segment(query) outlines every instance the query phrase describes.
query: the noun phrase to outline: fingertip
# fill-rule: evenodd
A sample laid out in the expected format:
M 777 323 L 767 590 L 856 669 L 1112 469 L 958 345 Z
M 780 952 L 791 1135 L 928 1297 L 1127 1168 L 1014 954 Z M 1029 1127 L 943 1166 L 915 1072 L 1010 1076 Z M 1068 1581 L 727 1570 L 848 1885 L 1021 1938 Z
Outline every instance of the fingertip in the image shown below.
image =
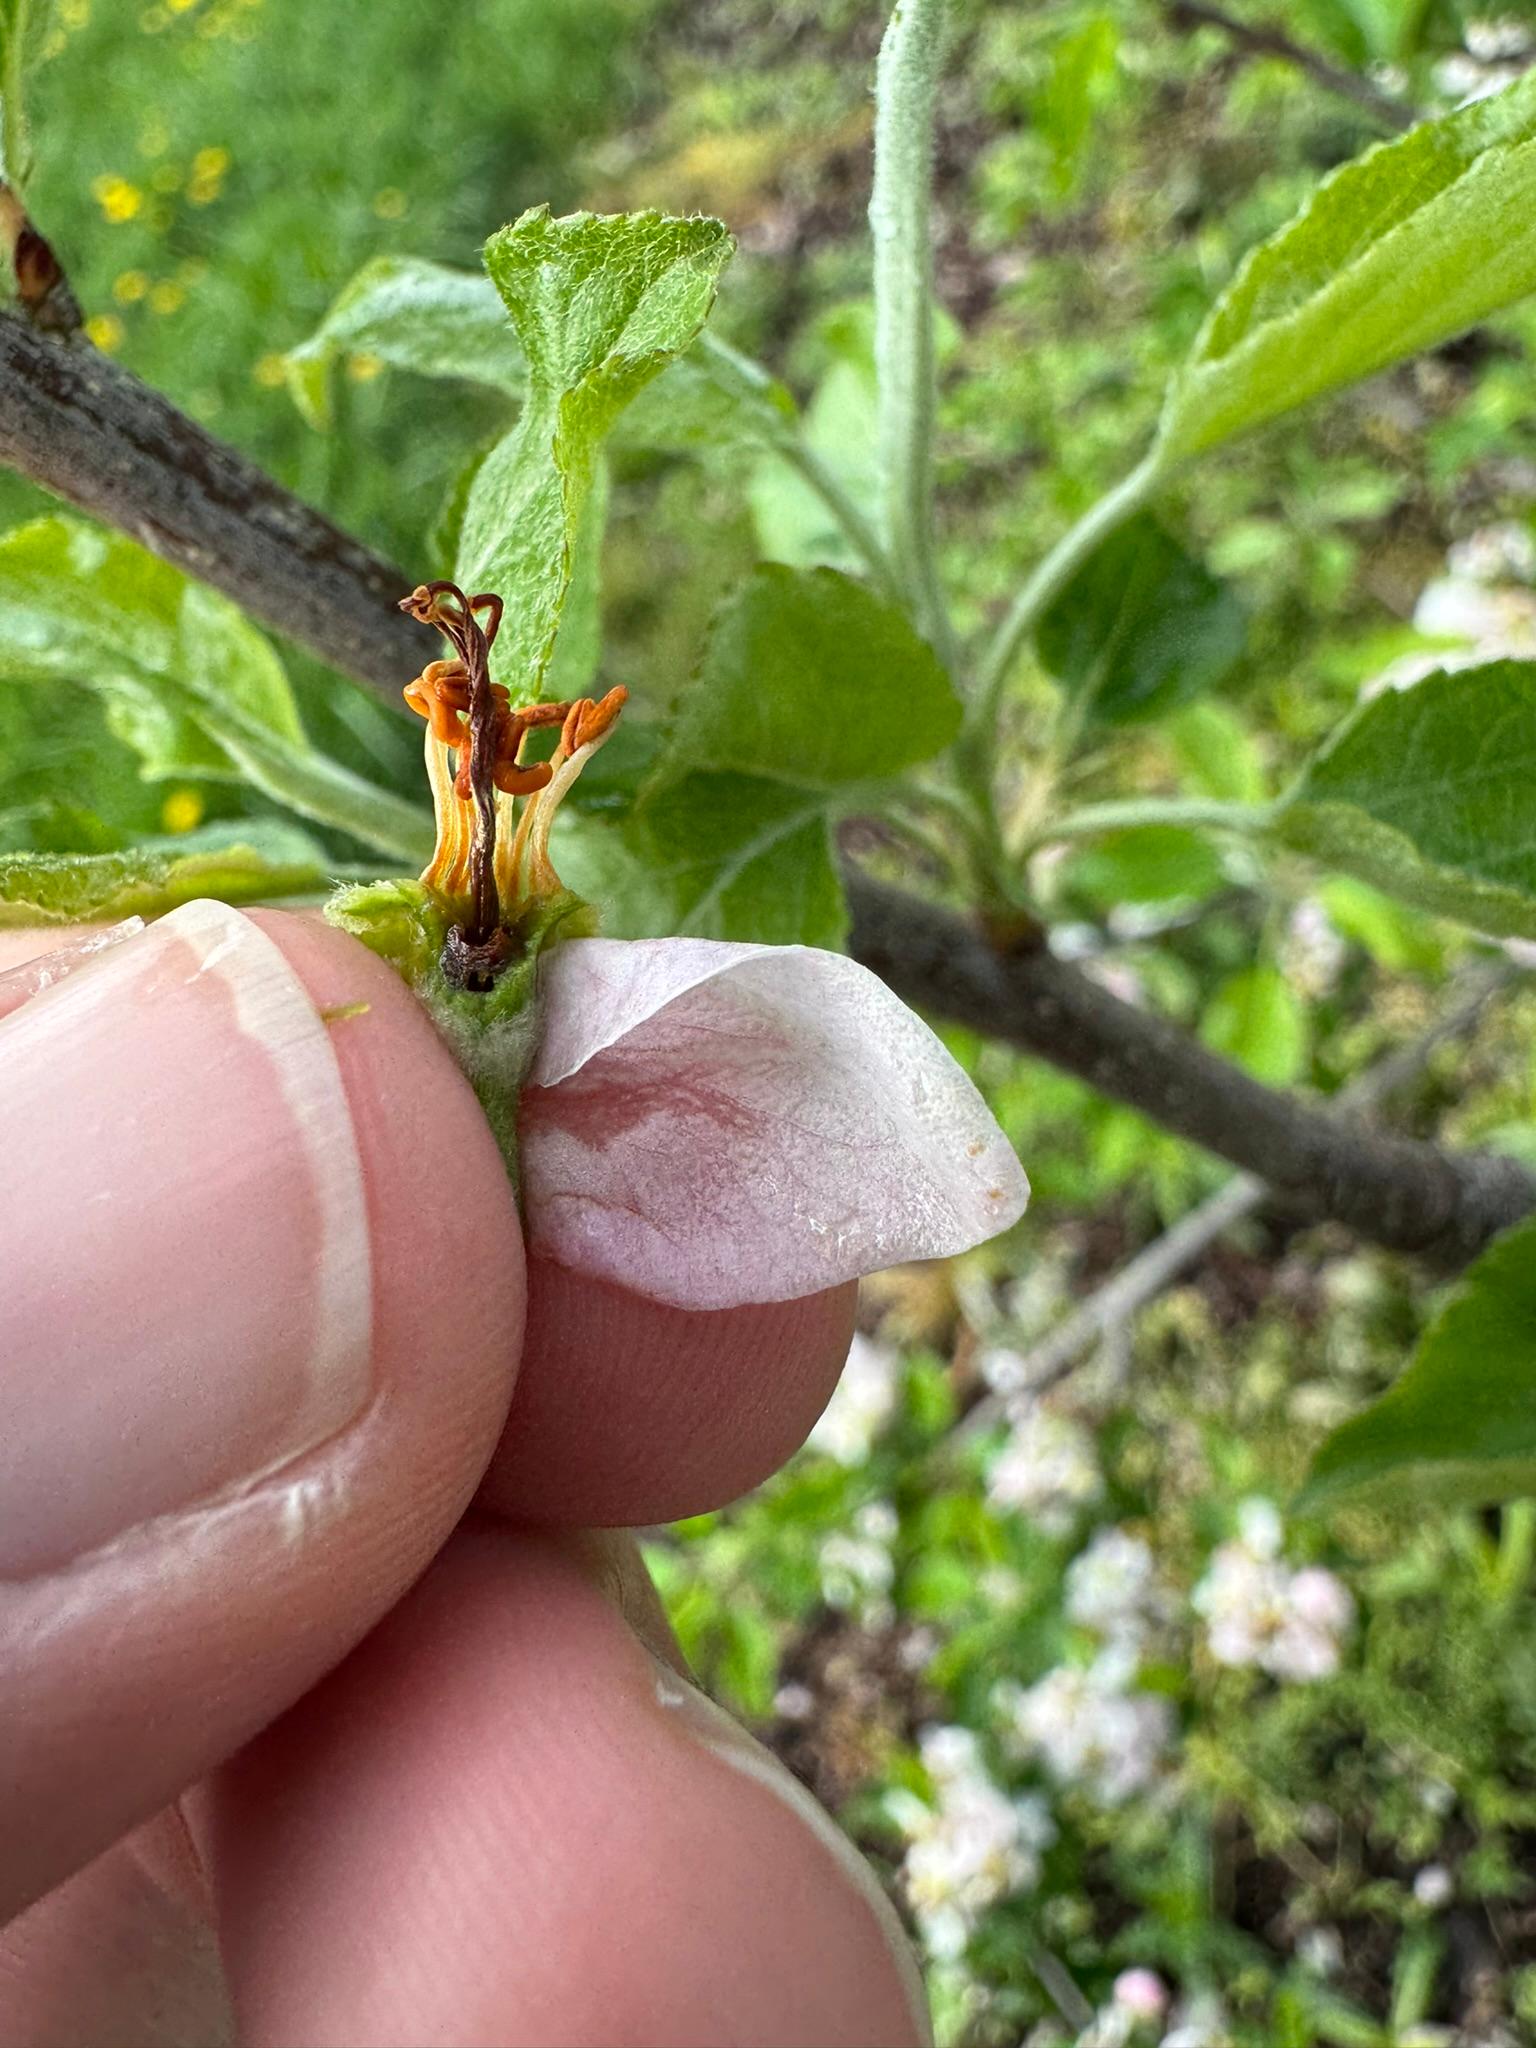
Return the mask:
M 515 1206 L 479 1106 L 423 1014 L 392 972 L 354 941 L 312 921 L 199 903 L 86 962 L 0 1023 L 0 1122 L 12 1145 L 0 1191 L 0 1363 L 9 1425 L 0 1435 L 0 1636 L 34 1646 L 26 1659 L 0 1660 L 0 1723 L 16 1733 L 0 1788 L 0 1833 L 20 1847 L 0 1874 L 0 1915 L 37 1896 L 209 1769 L 335 1664 L 424 1569 L 467 1505 L 506 1416 L 523 1322 L 523 1269 Z
M 526 1271 L 517 1206 L 495 1140 L 467 1081 L 418 1002 L 393 970 L 359 942 L 315 918 L 269 909 L 250 916 L 277 944 L 327 1023 L 362 1162 L 373 1254 L 375 1341 L 391 1373 L 414 1384 L 435 1377 L 441 1407 L 461 1377 L 470 1391 L 489 1384 L 505 1402 L 520 1354 L 527 1302 Z M 451 1358 L 450 1380 L 443 1384 L 443 1366 Z
M 911 1960 L 867 1869 L 772 1759 L 644 1652 L 571 1555 L 554 1542 L 481 1522 L 462 1529 L 419 1586 L 330 1680 L 219 1776 L 197 1818 L 242 2038 L 253 2047 L 299 2040 L 496 2042 L 500 2048 L 612 2041 L 898 2048 L 927 2038 Z
M 523 1368 L 506 1427 L 482 1486 L 480 1504 L 519 1522 L 558 1525 L 637 1526 L 676 1519 L 720 1506 L 768 1478 L 802 1444 L 830 1397 L 851 1343 L 858 1292 L 853 1283 L 794 1300 L 717 1310 L 687 1310 L 656 1302 L 533 1255 L 529 1261 L 529 1309 Z

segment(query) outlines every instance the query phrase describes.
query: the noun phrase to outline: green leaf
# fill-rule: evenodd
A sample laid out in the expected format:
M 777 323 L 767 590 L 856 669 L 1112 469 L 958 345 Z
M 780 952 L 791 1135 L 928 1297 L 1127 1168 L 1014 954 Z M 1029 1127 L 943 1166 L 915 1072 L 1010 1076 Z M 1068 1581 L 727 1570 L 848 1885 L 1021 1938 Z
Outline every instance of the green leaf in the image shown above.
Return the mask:
M 238 772 L 230 757 L 172 697 L 166 686 L 173 676 L 212 692 L 285 739 L 302 741 L 302 727 L 285 675 L 270 647 L 233 606 L 201 588 L 130 541 L 62 517 L 46 517 L 0 537 L 0 680 L 88 684 L 102 696 L 113 731 L 139 754 L 146 777 L 157 779 L 190 773 L 232 780 Z
M 1452 337 L 1536 287 L 1536 76 L 1528 75 L 1498 93 L 1374 148 L 1329 176 L 1300 215 L 1249 256 L 1211 314 L 1168 394 L 1155 461 L 1163 468 Z
M 619 937 L 693 936 L 773 944 L 799 943 L 838 949 L 846 940 L 847 916 L 825 804 L 812 794 L 762 779 L 732 774 L 695 774 L 669 785 L 623 819 L 561 814 L 553 856 L 568 885 L 603 905 L 603 932 Z
M 1321 881 L 1314 894 L 1339 934 L 1364 949 L 1371 957 L 1392 972 L 1435 975 L 1442 971 L 1445 963 L 1444 935 L 1430 918 L 1350 876 L 1336 875 Z
M 1116 22 L 1108 14 L 1094 16 L 1062 37 L 1052 52 L 1049 73 L 1043 90 L 1032 98 L 1030 109 L 1034 129 L 1048 145 L 1052 160 L 1052 181 L 1058 197 L 1065 198 L 1076 188 L 1090 151 L 1098 113 L 1111 90 L 1117 72 L 1120 36 Z
M 803 435 L 805 445 L 864 518 L 872 521 L 877 513 L 879 490 L 874 457 L 878 404 L 872 359 L 848 355 L 834 360 L 818 384 L 806 411 Z M 761 553 L 777 561 L 807 568 L 821 563 L 850 570 L 863 566 L 861 557 L 824 493 L 807 478 L 802 463 L 771 447 L 755 468 L 748 492 Z
M 1093 552 L 1040 619 L 1036 647 L 1045 666 L 1075 695 L 1089 702 L 1096 717 L 1114 724 L 1148 719 L 1223 682 L 1243 653 L 1247 619 L 1234 596 L 1149 515 L 1140 514 L 1113 533 Z
M 502 298 L 488 276 L 410 257 L 383 257 L 368 264 L 349 281 L 313 334 L 282 358 L 290 392 L 308 423 L 323 430 L 332 424 L 331 379 L 338 358 L 351 353 L 376 357 L 388 366 L 435 379 L 469 381 L 520 399 L 528 383 L 524 358 Z M 625 443 L 676 453 L 712 453 L 727 445 L 772 447 L 793 438 L 799 422 L 795 402 L 787 388 L 756 363 L 707 333 L 636 398 L 622 422 Z
M 1308 1046 L 1308 1025 L 1304 1006 L 1278 969 L 1261 963 L 1228 977 L 1214 995 L 1202 1021 L 1201 1035 L 1209 1046 L 1229 1057 L 1269 1086 L 1289 1086 L 1298 1080 L 1305 1068 Z
M 57 0 L 0 0 L 0 177 L 19 188 L 25 188 L 33 168 L 29 124 L 26 117 L 26 88 L 29 74 L 56 51 L 59 10 Z
M 572 573 L 558 636 L 546 675 L 547 692 L 556 699 L 569 700 L 586 695 L 592 688 L 602 657 L 602 558 L 609 503 L 609 472 L 607 462 L 599 460 L 594 469 L 592 486 L 582 511 L 573 551 Z M 609 741 L 601 752 L 606 753 L 613 743 Z
M 761 564 L 716 622 L 700 675 L 682 700 L 668 757 L 669 770 L 708 769 L 771 777 L 824 793 L 888 778 L 942 751 L 958 733 L 962 707 L 941 664 L 904 614 L 837 570 Z
M 151 918 L 199 897 L 237 903 L 320 892 L 327 886 L 327 863 L 322 852 L 297 831 L 234 827 L 221 828 L 228 835 L 220 841 L 199 834 L 199 845 L 165 845 L 97 855 L 0 855 L 0 927 L 115 920 L 134 915 Z
M 1404 692 L 1386 691 L 1351 716 L 1274 812 L 1270 827 L 1282 843 L 1345 871 L 1400 899 L 1499 936 L 1536 936 L 1536 663 L 1503 661 L 1458 671 L 1439 671 Z
M 424 543 L 425 558 L 431 563 L 433 576 L 450 577 L 455 564 L 466 510 L 475 478 L 493 443 L 478 447 L 455 473 L 434 515 Z
M 798 414 L 791 393 L 762 367 L 705 332 L 687 355 L 681 356 L 634 400 L 618 431 L 627 444 L 680 453 L 712 453 L 728 447 L 777 447 L 796 438 Z
M 1259 806 L 1269 794 L 1260 754 L 1244 722 L 1228 705 L 1208 698 L 1185 704 L 1167 721 L 1166 732 L 1192 793 L 1218 800 Z
M 620 936 L 682 935 L 838 947 L 846 938 L 847 916 L 831 833 L 839 806 L 946 746 L 958 730 L 961 709 L 946 674 L 903 615 L 839 572 L 760 566 L 716 622 L 699 676 L 682 701 L 670 742 L 640 801 L 615 816 L 596 810 L 566 821 L 554 855 L 570 886 L 604 904 L 606 929 Z M 630 785 L 644 775 L 655 748 L 638 743 Z M 602 764 L 623 738 L 594 763 L 595 788 L 582 796 L 602 798 Z
M 507 607 L 493 653 L 493 670 L 519 704 L 540 696 L 570 585 L 574 548 L 601 444 L 628 402 L 696 339 L 713 303 L 719 276 L 735 245 L 722 223 L 704 218 L 674 219 L 654 212 L 617 216 L 579 214 L 556 220 L 543 207 L 526 215 L 487 244 L 486 265 L 508 309 L 528 367 L 528 396 L 517 426 L 488 455 L 471 486 L 461 539 L 457 579 L 466 589 L 499 591 Z
M 1107 909 L 1126 903 L 1158 903 L 1208 897 L 1223 885 L 1225 874 L 1220 857 L 1204 835 L 1179 826 L 1153 824 L 1105 834 L 1094 846 L 1072 851 L 1063 878 L 1063 886 Z
M 43 688 L 86 687 L 100 693 L 113 731 L 139 754 L 144 774 L 152 779 L 189 774 L 247 781 L 282 804 L 404 860 L 426 859 L 432 839 L 425 813 L 318 754 L 306 741 L 283 669 L 271 647 L 235 606 L 127 541 L 62 517 L 49 517 L 0 537 L 0 680 Z
M 317 331 L 283 358 L 290 394 L 309 424 L 324 430 L 332 424 L 331 375 L 338 357 L 347 354 L 371 355 L 392 367 L 427 376 L 476 382 L 516 397 L 522 393 L 526 379 L 521 352 L 496 288 L 487 277 L 415 258 L 383 257 L 358 272 L 329 309 Z
M 1299 1504 L 1311 1510 L 1366 1488 L 1391 1493 L 1392 1497 L 1487 1502 L 1536 1492 L 1536 1218 L 1505 1232 L 1469 1270 L 1430 1326 L 1405 1374 L 1381 1400 L 1331 1434 L 1316 1456 Z

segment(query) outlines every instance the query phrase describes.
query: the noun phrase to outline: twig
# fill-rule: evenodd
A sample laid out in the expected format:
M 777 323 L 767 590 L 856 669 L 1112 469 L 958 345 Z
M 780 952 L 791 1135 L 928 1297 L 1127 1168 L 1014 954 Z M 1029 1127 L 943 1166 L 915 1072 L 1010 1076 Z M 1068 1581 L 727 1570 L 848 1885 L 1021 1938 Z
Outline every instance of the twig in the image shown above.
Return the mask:
M 1251 1173 L 1235 1176 L 1135 1256 L 1026 1353 L 1016 1388 L 983 1396 L 965 1414 L 945 1439 L 948 1450 L 989 1429 L 1001 1418 L 1014 1392 L 1036 1398 L 1062 1379 L 1106 1335 L 1125 1326 L 1231 1228 L 1264 1205 L 1272 1193 L 1268 1183 Z M 1459 997 L 1423 1034 L 1384 1057 L 1340 1093 L 1338 1107 L 1355 1111 L 1377 1107 L 1418 1075 L 1438 1047 L 1473 1030 L 1489 1001 L 1515 979 L 1517 970 L 1506 962 L 1470 976 Z
M 1186 33 L 1205 26 L 1221 31 L 1244 54 L 1273 57 L 1294 66 L 1326 90 L 1350 99 L 1382 124 L 1398 132 L 1409 128 L 1420 118 L 1417 111 L 1377 87 L 1370 80 L 1299 43 L 1274 24 L 1248 24 L 1201 0 L 1165 0 L 1163 12 L 1171 27 Z
M 1047 951 L 1003 951 L 955 914 L 873 882 L 850 870 L 851 951 L 909 1001 L 1037 1054 L 1267 1181 L 1292 1214 L 1341 1220 L 1372 1240 L 1455 1265 L 1474 1255 L 1495 1233 L 1536 1207 L 1536 1182 L 1511 1160 L 1455 1152 L 1363 1130 L 1313 1104 L 1269 1090 L 1165 1021 L 1126 1005 Z M 251 613 L 398 705 L 401 687 L 436 651 L 434 636 L 395 610 L 395 599 L 415 581 L 323 519 L 124 370 L 93 352 L 40 335 L 15 314 L 0 314 L 0 458 L 234 598 Z
M 973 730 L 989 735 L 995 730 L 998 700 L 1022 645 L 1050 605 L 1098 546 L 1143 507 L 1162 478 L 1153 456 L 1148 456 L 1087 511 L 1037 566 L 1016 597 L 988 646 L 979 671 L 970 720 Z
M 874 177 L 869 213 L 874 255 L 875 351 L 878 387 L 877 453 L 885 543 L 899 584 L 914 608 L 920 627 L 952 670 L 958 666 L 958 652 L 934 558 L 933 436 L 936 399 L 931 231 L 934 99 L 948 38 L 952 0 L 899 0 L 890 17 L 877 66 Z

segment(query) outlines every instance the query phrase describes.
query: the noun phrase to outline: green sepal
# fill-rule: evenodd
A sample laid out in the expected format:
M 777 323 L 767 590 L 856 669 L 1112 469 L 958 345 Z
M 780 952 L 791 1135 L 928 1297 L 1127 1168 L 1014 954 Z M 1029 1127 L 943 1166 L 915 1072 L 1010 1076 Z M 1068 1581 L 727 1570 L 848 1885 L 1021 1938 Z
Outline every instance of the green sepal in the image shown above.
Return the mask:
M 473 1089 L 494 1134 L 514 1190 L 521 1193 L 517 1136 L 520 1093 L 538 1043 L 540 1030 L 538 964 L 544 949 L 559 939 L 593 935 L 598 921 L 592 906 L 570 891 L 536 898 L 523 910 L 513 931 L 514 954 L 489 993 L 473 993 L 453 987 L 442 974 L 441 958 L 451 920 L 440 899 L 421 882 L 400 880 L 345 886 L 326 904 L 326 920 L 361 941 L 393 967 L 418 997 Z

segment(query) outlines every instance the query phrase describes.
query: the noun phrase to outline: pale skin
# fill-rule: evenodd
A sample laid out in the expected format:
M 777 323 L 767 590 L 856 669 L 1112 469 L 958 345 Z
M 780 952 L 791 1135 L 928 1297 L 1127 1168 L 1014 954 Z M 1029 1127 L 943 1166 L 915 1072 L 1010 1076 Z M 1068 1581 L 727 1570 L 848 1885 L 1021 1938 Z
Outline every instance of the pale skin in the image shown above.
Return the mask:
M 330 1027 L 361 1164 L 371 1254 L 373 1398 L 359 1416 L 300 1461 L 305 1493 L 265 1486 L 138 1526 L 129 1537 L 0 1588 L 0 2048 L 212 2043 L 807 2044 L 900 2048 L 925 2038 L 911 1966 L 874 1888 L 770 1760 L 692 1693 L 631 1539 L 582 1529 L 642 1525 L 724 1503 L 769 1474 L 799 1443 L 833 1386 L 851 1333 L 851 1287 L 792 1303 L 705 1313 L 667 1308 L 523 1256 L 515 1209 L 489 1129 L 422 1013 L 389 969 L 312 919 L 255 912 L 319 1011 L 368 1004 Z M 158 1313 L 188 1282 L 137 1240 L 158 1176 L 185 1173 L 185 1148 L 155 1125 L 135 1132 L 123 1188 L 81 1183 Z M 87 1471 L 42 1372 L 22 1405 L 27 1463 L 83 1497 L 118 1484 L 108 1457 Z M 0 1397 L 10 1357 L 68 1354 L 72 1297 L 66 1256 L 45 1324 L 0 1343 Z M 214 1215 L 197 1251 L 237 1294 L 252 1247 L 220 1243 Z M 6 1265 L 7 1201 L 25 1202 L 31 1161 L 7 1153 L 0 1195 L 0 1271 Z M 159 1363 L 137 1355 L 133 1301 L 123 1301 L 120 1371 L 153 1379 Z M 47 935 L 0 933 L 0 972 L 50 944 Z M 100 1073 L 109 1044 L 61 1053 Z M 0 1027 L 0 1109 L 9 1043 Z

